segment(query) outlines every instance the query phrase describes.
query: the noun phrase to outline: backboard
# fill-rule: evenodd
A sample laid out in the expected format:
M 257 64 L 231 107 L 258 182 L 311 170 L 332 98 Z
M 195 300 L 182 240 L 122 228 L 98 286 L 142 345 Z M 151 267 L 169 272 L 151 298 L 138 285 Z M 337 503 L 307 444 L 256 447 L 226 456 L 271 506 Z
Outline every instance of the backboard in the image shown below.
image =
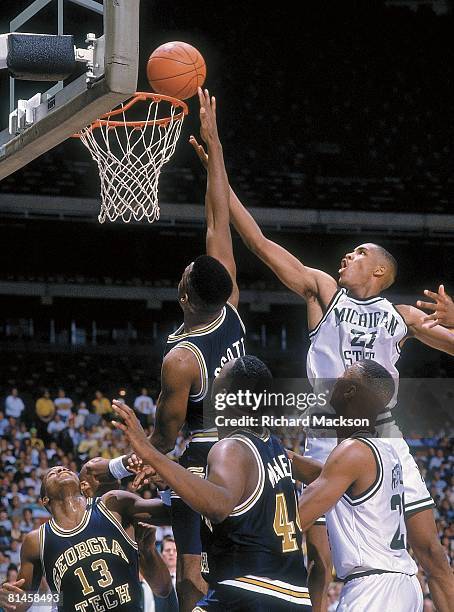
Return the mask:
M 26 26 L 30 19 L 52 2 L 58 3 L 58 34 L 63 34 L 63 12 L 66 4 L 72 3 L 94 12 L 103 14 L 103 35 L 98 37 L 88 32 L 86 43 L 91 51 L 77 50 L 81 56 L 91 53 L 91 63 L 87 71 L 64 86 L 61 82 L 44 92 L 36 95 L 25 126 L 20 131 L 6 127 L 0 134 L 0 181 L 48 150 L 59 144 L 105 113 L 131 97 L 136 92 L 139 60 L 139 14 L 140 0 L 106 0 L 102 3 L 92 0 L 35 0 L 10 22 L 10 32 L 29 32 Z M 10 111 L 15 108 L 14 79 L 10 78 Z

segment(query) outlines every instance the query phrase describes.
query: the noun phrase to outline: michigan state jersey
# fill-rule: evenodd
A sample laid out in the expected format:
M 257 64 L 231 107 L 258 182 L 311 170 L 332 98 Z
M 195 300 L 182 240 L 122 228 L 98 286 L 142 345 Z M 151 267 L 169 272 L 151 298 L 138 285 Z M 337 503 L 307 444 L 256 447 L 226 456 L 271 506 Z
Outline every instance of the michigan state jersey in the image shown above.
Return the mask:
M 203 401 L 208 392 L 209 380 L 215 379 L 226 362 L 245 355 L 245 328 L 237 311 L 233 305 L 227 303 L 223 308 L 219 316 L 209 324 L 189 332 L 184 332 L 184 323 L 168 337 L 164 357 L 174 348 L 183 348 L 193 353 L 197 360 L 200 371 L 200 389 L 195 393 L 190 395 L 188 403 L 186 421 L 194 439 L 201 438 L 208 442 L 209 436 L 203 434 L 212 434 L 212 441 L 217 441 L 217 436 L 214 423 L 214 415 L 207 410 L 204 418 Z
M 306 584 L 306 573 L 302 551 L 302 538 L 295 487 L 291 474 L 291 466 L 285 450 L 279 441 L 266 431 L 261 436 L 239 429 L 228 437 L 248 446 L 257 465 L 259 477 L 254 490 L 248 499 L 239 504 L 221 524 L 211 524 L 208 519 L 204 519 L 202 529 L 203 549 L 207 555 L 202 558 L 202 571 L 211 588 L 220 593 L 225 592 L 225 587 L 229 587 L 230 597 L 249 591 L 262 595 L 270 604 L 269 610 L 274 609 L 273 602 L 283 601 L 302 606 L 310 606 L 310 600 Z
M 354 298 L 349 295 L 346 289 L 342 288 L 335 295 L 319 324 L 309 334 L 311 342 L 307 357 L 307 374 L 310 381 L 316 386 L 318 381 L 329 379 L 336 379 L 343 374 L 346 368 L 363 359 L 370 359 L 380 363 L 396 380 L 399 374 L 395 365 L 400 356 L 400 343 L 407 333 L 407 326 L 402 316 L 391 302 L 380 296 L 363 299 Z M 395 405 L 395 400 L 389 406 Z
M 344 579 L 348 577 L 385 572 L 395 572 L 410 575 L 417 574 L 417 568 L 406 548 L 406 528 L 404 514 L 404 489 L 402 477 L 402 467 L 397 453 L 389 441 L 378 438 L 354 437 L 369 447 L 374 456 L 376 465 L 376 476 L 374 482 L 362 495 L 354 496 L 349 490 L 326 515 L 326 521 L 334 566 L 338 577 Z
M 142 593 L 138 575 L 138 555 L 137 544 L 129 537 L 115 517 L 108 509 L 100 498 L 92 498 L 87 501 L 86 511 L 80 523 L 76 528 L 69 530 L 61 529 L 52 518 L 39 528 L 40 550 L 43 572 L 51 591 L 62 594 L 62 604 L 58 609 L 66 612 L 96 612 L 100 610 L 117 610 L 123 612 L 137 612 L 141 610 Z

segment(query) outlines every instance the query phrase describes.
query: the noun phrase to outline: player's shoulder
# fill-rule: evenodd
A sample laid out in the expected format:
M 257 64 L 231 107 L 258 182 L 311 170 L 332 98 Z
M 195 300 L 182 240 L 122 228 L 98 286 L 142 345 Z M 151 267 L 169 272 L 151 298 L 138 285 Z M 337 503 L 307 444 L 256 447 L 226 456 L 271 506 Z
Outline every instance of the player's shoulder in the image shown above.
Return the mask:
M 252 457 L 252 449 L 240 439 L 232 437 L 228 437 L 220 440 L 213 445 L 209 452 L 208 457 L 209 461 L 220 461 L 236 459 L 243 460 L 247 457 Z
M 331 465 L 338 464 L 347 464 L 360 466 L 362 461 L 363 461 L 370 457 L 371 449 L 371 444 L 367 443 L 368 438 L 358 437 L 353 437 L 344 440 L 338 444 L 334 450 L 331 453 L 328 459 Z
M 40 545 L 41 539 L 40 534 L 41 528 L 38 528 L 27 533 L 24 537 L 21 550 L 21 560 L 27 560 L 32 561 L 40 559 Z
M 186 373 L 192 373 L 195 365 L 197 365 L 197 358 L 194 351 L 190 350 L 190 343 L 187 342 L 183 344 L 181 343 L 172 348 L 165 356 L 162 363 L 162 373 L 169 376 L 173 374 L 178 375 L 183 375 Z

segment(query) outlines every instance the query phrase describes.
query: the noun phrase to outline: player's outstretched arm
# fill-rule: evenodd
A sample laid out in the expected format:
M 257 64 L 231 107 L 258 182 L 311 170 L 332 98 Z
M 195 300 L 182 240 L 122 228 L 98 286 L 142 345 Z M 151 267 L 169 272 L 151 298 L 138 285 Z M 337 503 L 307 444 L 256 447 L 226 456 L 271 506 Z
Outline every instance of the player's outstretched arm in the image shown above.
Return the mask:
M 428 290 L 424 290 L 425 295 L 435 301 L 432 302 L 427 302 L 419 300 L 417 302 L 418 307 L 432 312 L 432 314 L 426 316 L 423 323 L 428 323 L 431 328 L 439 324 L 452 330 L 454 327 L 454 301 L 445 291 L 444 285 L 440 285 L 437 293 Z
M 308 267 L 286 250 L 264 236 L 259 226 L 240 201 L 230 185 L 229 190 L 229 205 L 230 219 L 247 247 L 263 261 L 278 277 L 286 286 L 299 295 L 306 299 L 314 296 L 319 297 L 322 308 L 328 305 L 337 288 L 337 283 L 330 275 L 322 271 Z M 192 136 L 190 141 L 196 152 L 202 165 L 207 169 L 208 167 L 209 157 L 202 146 Z
M 287 454 L 291 462 L 293 478 L 302 482 L 305 484 L 309 484 L 318 478 L 321 473 L 323 467 L 322 463 L 311 458 L 305 457 L 287 449 Z
M 7 611 L 14 610 L 21 612 L 29 609 L 33 602 L 26 604 L 15 603 L 11 601 L 14 595 L 19 596 L 23 595 L 28 592 L 37 592 L 42 576 L 39 542 L 39 530 L 34 530 L 27 534 L 22 545 L 20 555 L 21 559 L 19 571 L 17 579 L 14 583 L 4 583 L 0 590 L 0 605 Z
M 177 436 L 186 418 L 187 405 L 189 394 L 194 383 L 200 382 L 200 371 L 194 355 L 189 351 L 183 348 L 176 347 L 166 355 L 163 361 L 161 373 L 161 391 L 158 399 L 154 430 L 149 439 L 155 448 L 164 453 L 170 452 L 174 447 Z
M 236 266 L 234 258 L 230 227 L 229 204 L 229 183 L 224 162 L 222 146 L 218 134 L 216 118 L 216 99 L 210 96 L 208 90 L 199 88 L 198 93 L 200 105 L 200 134 L 207 147 L 208 153 L 207 156 L 193 135 L 190 138 L 190 142 L 198 154 L 200 146 L 206 158 L 207 178 L 207 185 L 205 201 L 205 211 L 207 227 L 206 240 L 206 250 L 207 254 L 219 260 L 230 273 L 234 287 L 229 301 L 236 307 L 238 303 L 239 295 L 236 279 Z
M 176 493 L 191 507 L 197 512 L 206 517 L 214 523 L 220 522 L 226 518 L 238 503 L 244 491 L 246 475 L 244 468 L 244 451 L 239 444 L 231 440 L 225 440 L 215 446 L 210 452 L 208 458 L 209 479 L 201 479 L 167 457 L 155 449 L 146 438 L 145 433 L 133 411 L 126 405 L 113 400 L 113 408 L 122 421 L 113 421 L 115 426 L 124 431 L 135 452 L 142 460 L 144 464 L 151 465 Z
M 302 530 L 306 530 L 321 516 L 334 506 L 342 496 L 361 474 L 365 460 L 370 459 L 365 453 L 370 452 L 365 446 L 355 440 L 346 440 L 333 450 L 323 467 L 319 476 L 306 488 L 299 501 L 299 511 Z
M 322 307 L 327 306 L 337 289 L 337 283 L 331 276 L 324 272 L 307 266 L 288 251 L 273 241 L 265 237 L 257 223 L 240 201 L 236 194 L 231 189 L 229 203 L 231 220 L 246 246 L 264 262 L 288 288 L 307 300 L 312 297 L 318 297 Z
M 403 317 L 408 328 L 408 337 L 414 337 L 430 347 L 434 348 L 451 355 L 454 355 L 454 333 L 438 324 L 433 326 L 431 321 L 427 322 L 425 313 L 417 308 L 409 305 L 398 305 L 397 309 Z
M 169 507 L 164 504 L 161 499 L 144 499 L 140 496 L 129 491 L 119 490 L 113 490 L 103 495 L 101 499 L 108 509 L 117 514 L 126 522 L 132 523 L 138 520 L 144 520 L 158 526 L 164 525 L 168 525 L 171 518 Z

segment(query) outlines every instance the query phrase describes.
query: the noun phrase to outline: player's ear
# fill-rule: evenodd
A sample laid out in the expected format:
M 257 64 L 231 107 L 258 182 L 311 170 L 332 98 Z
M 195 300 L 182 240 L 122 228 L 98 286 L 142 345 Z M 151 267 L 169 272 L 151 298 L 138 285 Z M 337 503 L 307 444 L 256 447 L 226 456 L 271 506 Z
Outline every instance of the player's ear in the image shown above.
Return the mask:
M 81 480 L 80 483 L 80 489 L 82 494 L 86 497 L 90 497 L 89 489 L 90 489 L 89 483 L 85 480 Z
M 348 401 L 350 401 L 356 396 L 358 392 L 358 388 L 357 387 L 354 383 L 351 383 L 345 388 L 344 393 L 344 398 Z
M 40 498 L 40 501 L 44 508 L 50 513 L 50 511 L 48 507 L 49 501 L 50 501 L 48 497 L 47 496 L 43 496 L 45 497 Z
M 377 265 L 374 271 L 374 276 L 377 277 L 382 277 L 385 275 L 386 271 L 386 266 L 382 264 L 378 264 L 380 265 Z

